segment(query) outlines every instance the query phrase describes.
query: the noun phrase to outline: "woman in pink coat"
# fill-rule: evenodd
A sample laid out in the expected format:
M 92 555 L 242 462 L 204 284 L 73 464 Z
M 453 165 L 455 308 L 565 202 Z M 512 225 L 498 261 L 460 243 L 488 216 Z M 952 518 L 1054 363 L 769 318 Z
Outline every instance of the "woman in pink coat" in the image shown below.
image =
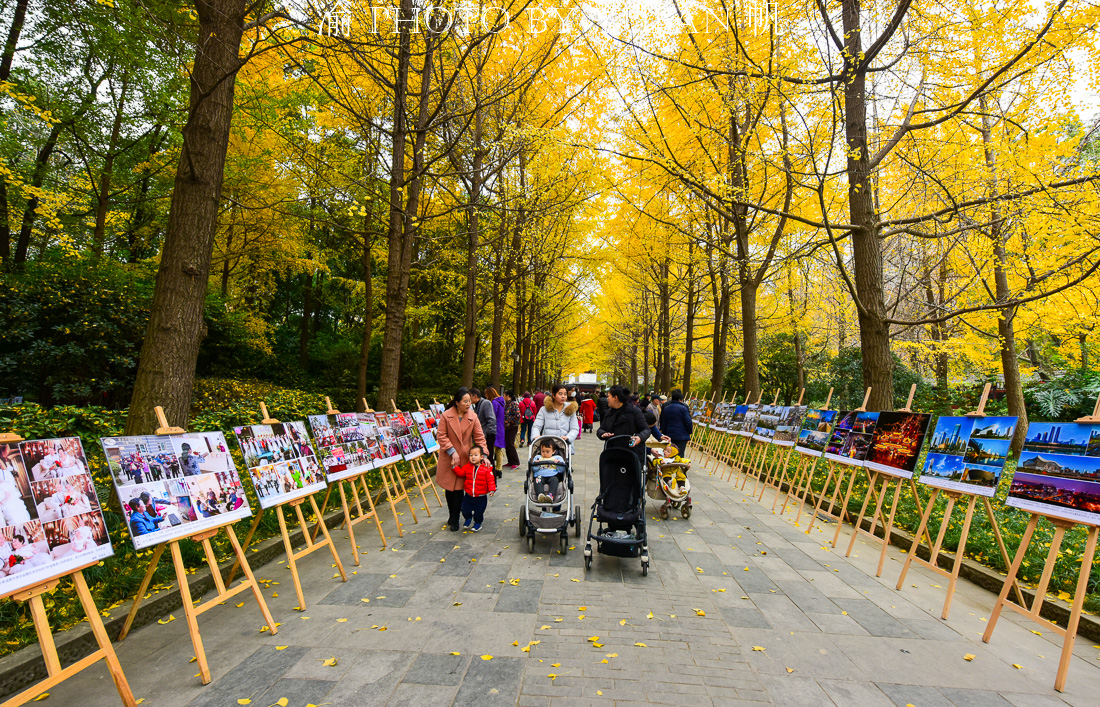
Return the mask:
M 445 491 L 449 514 L 448 527 L 453 532 L 458 530 L 460 512 L 463 495 L 463 479 L 454 474 L 453 468 L 469 463 L 468 451 L 470 447 L 476 444 L 488 455 L 489 450 L 478 417 L 471 407 L 471 401 L 468 389 L 463 387 L 456 391 L 454 397 L 438 420 L 436 436 L 440 448 L 436 473 L 436 484 Z

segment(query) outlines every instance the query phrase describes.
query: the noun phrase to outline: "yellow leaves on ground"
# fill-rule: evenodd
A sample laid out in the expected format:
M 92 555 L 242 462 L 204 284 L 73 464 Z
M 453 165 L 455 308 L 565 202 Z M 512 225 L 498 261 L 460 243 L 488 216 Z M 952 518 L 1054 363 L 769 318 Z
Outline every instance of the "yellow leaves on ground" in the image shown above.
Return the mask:
M 757 651 L 765 651 L 766 649 L 765 647 L 759 646 L 753 646 L 752 649 L 754 652 Z
M 481 656 L 481 659 L 485 661 L 489 661 L 493 659 L 493 655 L 486 654 Z
M 648 647 L 644 642 L 637 642 L 633 644 L 635 645 L 633 646 L 645 648 Z
M 322 664 L 322 666 L 327 667 L 335 667 L 338 663 L 338 659 L 334 657 L 331 657 L 327 659 L 319 659 Z
M 177 619 L 171 613 L 168 618 L 164 619 L 158 620 L 158 624 L 165 625 Z M 266 630 L 266 627 L 263 629 Z
M 963 656 L 964 660 L 970 662 L 968 661 L 973 661 L 976 657 L 976 655 L 971 653 L 968 653 Z

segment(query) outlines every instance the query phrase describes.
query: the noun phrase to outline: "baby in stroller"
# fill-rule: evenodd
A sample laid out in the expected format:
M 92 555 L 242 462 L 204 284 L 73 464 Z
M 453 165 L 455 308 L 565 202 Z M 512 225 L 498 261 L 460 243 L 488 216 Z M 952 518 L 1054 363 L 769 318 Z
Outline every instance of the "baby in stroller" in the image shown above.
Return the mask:
M 675 489 L 681 495 L 686 493 L 687 487 L 686 469 L 690 467 L 690 461 L 680 456 L 676 446 L 669 444 L 656 458 L 655 460 L 666 486 L 671 489 Z
M 555 445 L 551 440 L 545 439 L 540 442 L 539 452 L 531 461 L 532 473 L 538 495 L 537 500 L 541 503 L 551 503 L 558 495 L 558 487 L 564 476 L 565 461 L 557 452 Z
M 653 444 L 647 451 L 652 455 L 648 457 L 646 489 L 648 497 L 664 502 L 658 509 L 659 516 L 663 519 L 667 519 L 671 510 L 678 509 L 684 519 L 688 519 L 691 513 L 692 503 L 690 492 L 691 487 L 686 473 L 690 468 L 690 461 L 680 456 L 678 448 L 665 437 L 659 443 Z

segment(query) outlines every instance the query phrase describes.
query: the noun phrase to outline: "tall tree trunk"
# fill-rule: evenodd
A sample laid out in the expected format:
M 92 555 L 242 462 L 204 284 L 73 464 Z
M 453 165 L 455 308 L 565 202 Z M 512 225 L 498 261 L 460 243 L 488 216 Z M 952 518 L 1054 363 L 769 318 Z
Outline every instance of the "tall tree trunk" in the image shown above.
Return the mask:
M 711 381 L 711 390 L 721 396 L 723 388 L 726 369 L 726 349 L 728 333 L 730 301 L 730 287 L 728 279 L 723 269 L 719 274 L 721 283 L 718 304 L 715 313 L 714 330 L 712 336 L 713 355 Z
M 632 344 L 631 349 L 630 380 L 629 391 L 636 392 L 638 384 L 637 361 L 637 346 Z
M 686 308 L 685 337 L 683 380 L 683 391 L 686 397 L 692 386 L 692 363 L 694 336 L 695 308 L 694 259 L 693 261 L 694 239 L 688 242 L 688 262 L 686 274 L 687 291 Z
M 196 4 L 199 20 L 198 44 L 191 75 L 188 119 L 182 130 L 183 142 L 172 196 L 168 227 L 162 252 L 151 309 L 126 426 L 126 435 L 147 434 L 157 428 L 153 406 L 163 406 L 170 424 L 183 425 L 187 423 L 199 346 L 206 333 L 203 312 L 216 229 L 233 105 L 236 74 L 240 66 L 239 50 L 244 29 L 246 6 L 245 0 L 200 0 Z
M 893 359 L 891 355 L 883 280 L 882 252 L 877 230 L 877 216 L 874 208 L 872 175 L 869 168 L 868 132 L 866 122 L 866 67 L 862 66 L 863 55 L 860 15 L 860 0 L 842 0 L 842 18 L 846 59 L 842 79 L 844 90 L 845 134 L 847 145 L 848 200 L 852 229 L 851 237 L 857 295 L 864 386 L 873 388 L 867 408 L 872 411 L 893 409 Z
M 33 226 L 37 216 L 37 209 L 40 203 L 39 197 L 35 195 L 29 198 L 25 206 L 17 241 L 13 262 L 17 266 L 26 262 Z M 34 170 L 32 174 L 31 185 L 36 190 L 41 187 L 45 179 L 49 161 L 56 146 L 60 135 L 66 125 L 60 122 L 54 124 L 43 147 L 37 152 Z
M 25 18 L 29 0 L 17 0 L 12 20 L 4 46 L 3 54 L 0 58 L 0 83 L 4 83 L 9 80 L 11 69 L 19 38 L 25 22 Z M 11 231 L 9 219 L 7 186 L 6 179 L 0 178 L 0 263 L 8 264 L 11 254 Z
M 92 241 L 92 251 L 93 259 L 97 261 L 102 257 L 104 243 L 106 219 L 110 201 L 110 188 L 113 175 L 113 166 L 120 136 L 121 126 L 125 113 L 126 96 L 129 86 L 129 74 L 124 72 L 122 77 L 118 105 L 112 125 L 111 133 L 97 192 L 96 218 Z
M 220 287 L 221 296 L 223 300 L 228 297 L 230 274 L 231 274 L 230 255 L 233 244 L 234 236 L 234 225 L 235 227 L 233 212 L 234 208 L 230 207 L 228 214 L 229 218 L 229 224 L 227 229 L 226 244 L 226 254 L 223 260 Z
M 371 230 L 371 218 L 369 213 L 364 217 L 363 232 L 364 245 L 361 259 L 364 275 L 365 298 L 364 311 L 364 328 L 361 341 L 360 353 L 357 376 L 357 392 L 356 409 L 364 413 L 363 400 L 366 396 L 367 378 L 367 371 L 369 360 L 370 343 L 373 326 L 372 320 L 373 298 L 372 264 L 371 251 L 373 243 L 373 236 Z M 381 405 L 379 400 L 375 406 Z
M 405 186 L 405 154 L 408 75 L 411 58 L 410 26 L 414 18 L 411 0 L 401 0 L 399 10 L 399 46 L 396 79 L 394 85 L 393 151 L 391 160 L 390 215 L 387 234 L 388 248 L 386 299 L 386 317 L 380 366 L 379 401 L 395 399 L 399 386 L 402 345 L 412 256 L 419 227 L 418 216 L 424 166 L 424 155 L 429 117 L 429 100 L 431 88 L 431 68 L 435 46 L 435 33 L 425 32 L 427 43 L 420 78 L 420 94 L 413 152 L 413 173 L 408 185 L 407 204 L 402 199 L 402 191 Z
M 996 300 L 1002 307 L 998 321 L 998 336 L 1005 386 L 1008 414 L 1019 418 L 1010 449 L 1011 453 L 1018 456 L 1026 440 L 1028 421 L 1023 393 L 1015 338 L 1014 323 L 1017 306 L 1006 306 L 1012 295 L 1006 270 L 1009 256 L 1007 246 L 1009 236 L 999 200 L 995 198 L 999 193 L 997 157 L 992 138 L 993 121 L 986 97 L 981 95 L 979 102 L 981 113 L 981 132 L 988 175 L 990 203 L 990 237 L 992 242 L 994 258 L 994 280 Z

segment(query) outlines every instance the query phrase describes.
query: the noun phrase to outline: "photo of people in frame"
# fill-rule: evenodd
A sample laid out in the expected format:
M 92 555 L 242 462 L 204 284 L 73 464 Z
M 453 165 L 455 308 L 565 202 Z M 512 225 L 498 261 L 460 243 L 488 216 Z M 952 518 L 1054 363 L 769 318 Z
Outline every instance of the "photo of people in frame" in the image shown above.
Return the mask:
M 36 481 L 57 478 L 74 474 L 83 474 L 88 472 L 87 463 L 79 438 L 62 438 L 48 440 L 26 441 L 19 443 L 20 452 L 29 471 L 31 480 Z

